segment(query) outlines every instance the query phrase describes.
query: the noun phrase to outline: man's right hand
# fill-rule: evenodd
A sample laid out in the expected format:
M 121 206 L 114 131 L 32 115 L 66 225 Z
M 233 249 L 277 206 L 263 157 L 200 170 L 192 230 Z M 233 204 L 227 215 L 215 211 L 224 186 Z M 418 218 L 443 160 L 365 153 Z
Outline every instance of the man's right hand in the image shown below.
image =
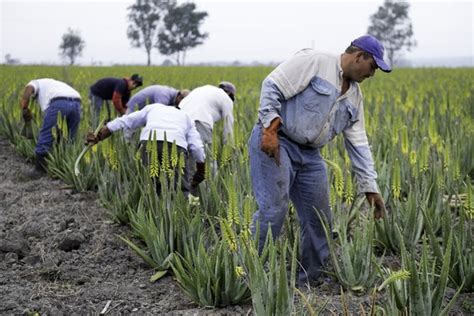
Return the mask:
M 93 132 L 88 132 L 86 136 L 86 145 L 94 145 L 98 143 L 99 141 L 98 136 L 92 133 Z
M 86 145 L 94 145 L 103 140 L 109 137 L 112 133 L 108 128 L 109 127 L 105 126 L 100 129 L 100 130 L 96 135 L 90 132 L 86 135 Z
M 280 166 L 280 149 L 279 140 L 277 132 L 281 122 L 279 118 L 275 118 L 271 123 L 269 127 L 262 130 L 261 149 L 264 152 L 271 158 L 274 158 L 277 166 Z
M 196 187 L 203 181 L 205 180 L 205 164 L 204 162 L 200 163 L 201 162 L 197 162 L 196 165 L 196 171 L 192 178 L 191 185 L 191 187 L 195 188 Z
M 26 122 L 30 122 L 32 119 L 32 114 L 29 108 L 23 108 L 22 111 L 22 116 L 24 121 Z
M 381 194 L 377 193 L 366 192 L 366 197 L 368 201 L 370 206 L 374 207 L 374 215 L 375 219 L 377 219 L 384 218 L 386 214 L 386 210 L 385 205 L 383 198 Z

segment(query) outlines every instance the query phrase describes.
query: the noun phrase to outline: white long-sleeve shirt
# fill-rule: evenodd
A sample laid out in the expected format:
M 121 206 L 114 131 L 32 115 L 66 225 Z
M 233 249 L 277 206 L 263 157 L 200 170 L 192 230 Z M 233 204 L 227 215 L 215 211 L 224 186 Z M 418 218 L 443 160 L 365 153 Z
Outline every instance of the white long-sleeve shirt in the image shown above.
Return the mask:
M 153 135 L 156 130 L 156 140 L 160 141 L 164 141 L 166 136 L 166 141 L 171 143 L 176 141 L 176 145 L 188 150 L 197 162 L 204 162 L 205 158 L 204 146 L 199 133 L 196 130 L 194 122 L 187 113 L 172 106 L 155 103 L 146 106 L 141 110 L 118 118 L 106 124 L 108 128 L 111 132 L 126 128 L 133 130 L 140 127 L 145 126 L 142 130 L 140 136 L 140 140 L 146 140 L 153 139 Z
M 189 114 L 194 121 L 198 121 L 207 126 L 212 130 L 214 123 L 222 119 L 224 120 L 223 136 L 225 140 L 233 137 L 233 125 L 234 121 L 233 112 L 233 102 L 223 89 L 210 85 L 205 85 L 192 90 L 188 96 L 182 100 L 179 106 L 183 111 Z
M 59 97 L 64 97 L 80 99 L 81 97 L 79 93 L 74 89 L 65 83 L 57 80 L 48 78 L 38 79 L 30 81 L 27 85 L 33 87 L 34 91 L 34 96 L 37 96 L 37 99 L 42 111 L 45 112 L 49 106 L 52 99 Z

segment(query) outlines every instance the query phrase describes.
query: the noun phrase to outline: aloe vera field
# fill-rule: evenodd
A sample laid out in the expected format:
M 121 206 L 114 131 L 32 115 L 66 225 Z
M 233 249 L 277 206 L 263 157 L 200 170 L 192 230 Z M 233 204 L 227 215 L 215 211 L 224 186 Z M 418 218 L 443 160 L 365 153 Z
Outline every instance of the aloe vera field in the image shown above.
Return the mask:
M 256 121 L 262 80 L 270 73 L 272 67 L 121 67 L 0 66 L 0 139 L 2 163 L 0 170 L 0 313 L 10 314 L 163 313 L 286 315 L 468 315 L 474 312 L 474 68 L 395 69 L 390 75 L 380 73 L 361 84 L 364 97 L 365 123 L 378 175 L 378 183 L 388 210 L 386 218 L 375 220 L 365 198 L 357 194 L 349 159 L 340 136 L 322 149 L 330 181 L 330 203 L 334 216 L 332 230 L 327 228 L 331 260 L 322 285 L 299 289 L 295 284 L 299 253 L 299 228 L 297 214 L 291 204 L 281 236 L 274 241 L 269 237 L 261 255 L 250 231 L 252 216 L 257 208 L 251 185 L 247 140 Z M 198 198 L 190 199 L 167 184 L 166 178 L 175 176 L 171 170 L 184 163 L 175 150 L 168 151 L 171 163 L 160 163 L 152 155 L 149 169 L 140 162 L 137 132 L 128 144 L 120 131 L 87 151 L 74 170 L 76 160 L 83 149 L 86 134 L 96 128 L 89 126 L 91 111 L 88 96 L 90 85 L 102 77 L 118 77 L 138 72 L 144 77 L 145 85 L 157 84 L 189 89 L 226 80 L 233 82 L 237 89 L 234 111 L 234 142 L 226 144 L 221 143 L 222 124 L 214 128 L 213 147 L 207 154 L 206 180 L 199 186 Z M 23 174 L 33 165 L 35 140 L 41 125 L 40 107 L 33 104 L 33 137 L 25 138 L 19 102 L 24 86 L 35 78 L 53 78 L 66 82 L 80 92 L 82 99 L 82 116 L 76 142 L 68 143 L 66 126 L 59 116 L 55 144 L 47 159 L 47 177 L 29 181 Z M 161 196 L 155 193 L 155 182 L 161 182 Z M 217 171 L 212 173 L 211 160 L 217 161 Z

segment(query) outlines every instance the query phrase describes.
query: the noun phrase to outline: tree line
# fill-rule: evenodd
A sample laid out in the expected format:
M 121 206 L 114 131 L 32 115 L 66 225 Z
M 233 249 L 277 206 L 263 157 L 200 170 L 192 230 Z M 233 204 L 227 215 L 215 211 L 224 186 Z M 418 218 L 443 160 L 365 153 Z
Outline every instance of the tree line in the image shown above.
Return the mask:
M 128 17 L 130 23 L 127 30 L 127 35 L 131 42 L 132 46 L 138 48 L 143 47 L 147 54 L 147 65 L 151 65 L 151 54 L 152 48 L 157 48 L 160 53 L 166 56 L 174 55 L 174 59 L 177 65 L 184 65 L 187 51 L 191 48 L 201 45 L 209 35 L 198 30 L 208 15 L 205 11 L 196 11 L 196 5 L 193 3 L 184 3 L 179 6 L 175 0 L 170 1 L 162 0 L 138 0 L 128 8 L 129 12 Z
M 184 65 L 188 50 L 204 43 L 204 40 L 208 37 L 208 33 L 200 31 L 204 19 L 208 16 L 207 12 L 197 11 L 194 3 L 189 3 L 178 4 L 176 0 L 136 0 L 134 4 L 127 8 L 129 24 L 127 30 L 127 35 L 133 48 L 143 48 L 147 55 L 147 66 L 151 65 L 151 52 L 155 47 L 160 53 L 166 56 L 172 56 L 177 65 Z M 396 61 L 396 55 L 404 49 L 409 50 L 417 44 L 413 37 L 413 29 L 411 21 L 408 15 L 409 3 L 404 1 L 390 0 L 385 0 L 383 4 L 378 8 L 377 12 L 370 16 L 370 24 L 367 33 L 377 37 L 383 44 L 386 49 L 387 56 L 392 66 Z M 70 66 L 74 64 L 77 58 L 82 55 L 85 43 L 78 32 L 69 28 L 67 33 L 63 35 L 60 47 L 60 55 L 69 61 Z

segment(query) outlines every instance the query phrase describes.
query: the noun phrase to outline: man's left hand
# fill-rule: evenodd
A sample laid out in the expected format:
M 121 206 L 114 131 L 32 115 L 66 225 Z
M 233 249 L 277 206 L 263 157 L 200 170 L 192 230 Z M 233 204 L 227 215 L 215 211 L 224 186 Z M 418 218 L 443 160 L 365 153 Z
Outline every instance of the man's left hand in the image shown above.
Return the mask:
M 383 198 L 381 194 L 377 193 L 367 192 L 366 197 L 370 205 L 374 207 L 374 217 L 377 219 L 384 218 L 386 214 L 386 210 Z

